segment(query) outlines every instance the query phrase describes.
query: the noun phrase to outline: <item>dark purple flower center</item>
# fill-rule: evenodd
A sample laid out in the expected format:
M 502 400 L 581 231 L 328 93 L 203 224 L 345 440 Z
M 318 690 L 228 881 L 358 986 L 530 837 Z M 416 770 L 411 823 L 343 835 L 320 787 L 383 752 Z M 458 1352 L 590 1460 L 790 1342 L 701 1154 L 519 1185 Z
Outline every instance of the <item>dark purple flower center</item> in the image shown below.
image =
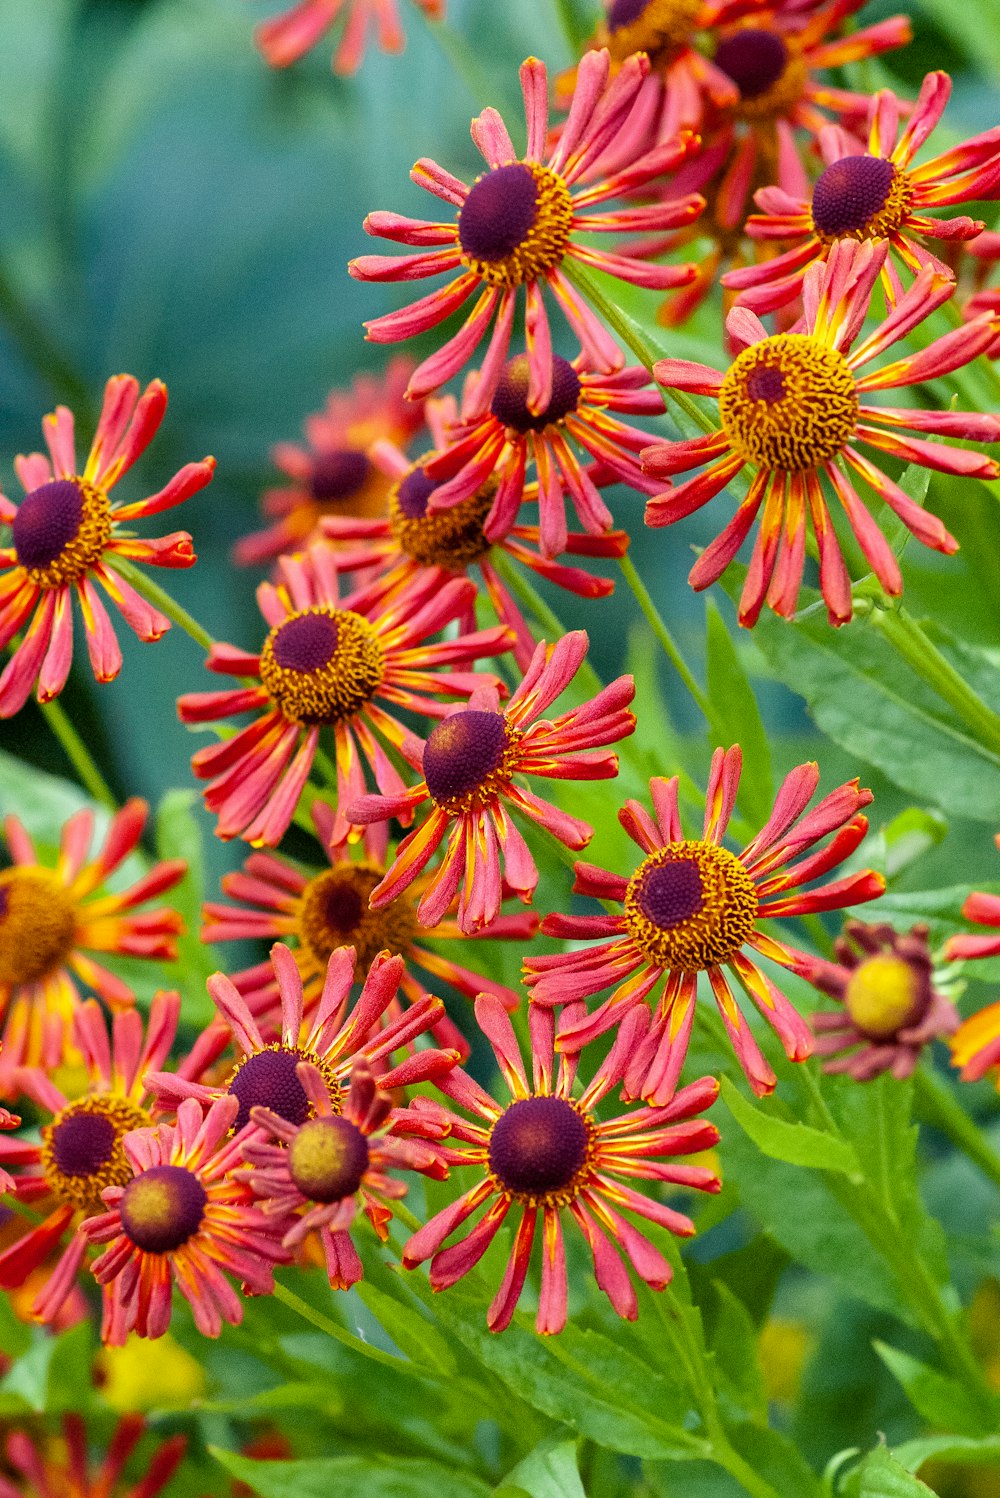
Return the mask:
M 291 1178 L 304 1196 L 315 1202 L 331 1203 L 352 1195 L 358 1190 L 369 1164 L 369 1147 L 365 1137 L 355 1124 L 343 1117 L 321 1117 L 305 1123 L 289 1146 L 288 1161 Z
M 289 1123 L 296 1125 L 305 1123 L 310 1113 L 309 1099 L 296 1073 L 297 1064 L 305 1058 L 299 1051 L 281 1048 L 265 1050 L 250 1056 L 241 1064 L 229 1086 L 229 1092 L 238 1098 L 240 1106 L 233 1127 L 236 1132 L 249 1121 L 251 1108 L 255 1106 L 266 1107 Z
M 186 1168 L 173 1165 L 163 1165 L 150 1168 L 135 1178 L 125 1187 L 120 1206 L 122 1229 L 136 1247 L 148 1253 L 166 1253 L 178 1249 L 199 1230 L 207 1203 L 207 1194 L 197 1176 Z
M 366 907 L 363 903 L 360 891 L 354 884 L 339 882 L 331 885 L 325 900 L 325 916 L 327 924 L 332 930 L 348 935 L 356 930 L 362 920 Z
M 636 900 L 643 915 L 655 926 L 662 930 L 668 930 L 695 916 L 703 907 L 703 888 L 701 875 L 697 862 L 692 859 L 679 859 L 650 867 L 637 893 Z
M 570 1185 L 586 1162 L 590 1134 L 584 1119 L 566 1100 L 548 1095 L 514 1101 L 498 1119 L 491 1132 L 488 1151 L 490 1169 L 503 1186 L 512 1193 L 532 1196 L 562 1191 Z
M 890 160 L 869 155 L 857 155 L 843 158 L 827 167 L 818 179 L 813 190 L 812 216 L 815 227 L 823 234 L 834 236 L 864 229 L 885 207 L 895 176 L 895 168 Z
M 522 353 L 508 361 L 501 374 L 491 405 L 492 414 L 503 424 L 521 432 L 532 430 L 540 432 L 549 424 L 560 420 L 577 408 L 581 389 L 580 379 L 569 362 L 557 355 L 553 357 L 552 396 L 544 412 L 536 416 L 529 411 L 527 401 L 530 372 L 528 356 Z
M 320 670 L 331 661 L 337 649 L 339 629 L 336 619 L 325 613 L 306 613 L 293 617 L 281 626 L 273 642 L 273 655 L 277 665 L 284 669 L 308 673 Z
M 747 376 L 745 387 L 747 397 L 752 401 L 761 400 L 770 405 L 776 404 L 784 398 L 786 391 L 784 375 L 779 367 L 761 364 L 754 367 Z
M 450 715 L 431 732 L 423 751 L 423 772 L 430 794 L 436 802 L 445 803 L 463 797 L 478 788 L 501 764 L 508 742 L 505 718 L 501 713 L 470 709 Z
M 117 1138 L 117 1132 L 111 1119 L 101 1113 L 80 1112 L 69 1114 L 53 1126 L 51 1137 L 51 1146 L 54 1162 L 59 1171 L 70 1177 L 87 1177 L 98 1174 L 112 1158 Z
M 84 516 L 84 496 L 77 481 L 65 479 L 47 483 L 30 492 L 22 502 L 12 522 L 12 539 L 19 563 L 26 568 L 45 568 L 57 559 L 78 534 Z
M 397 490 L 396 499 L 399 509 L 408 520 L 421 519 L 426 516 L 430 496 L 440 484 L 430 478 L 424 469 L 418 466 L 412 469 L 400 483 Z
M 714 59 L 715 65 L 735 83 L 743 100 L 755 99 L 767 92 L 781 78 L 788 61 L 788 50 L 779 35 L 769 30 L 747 27 L 722 40 L 717 48 Z
M 636 21 L 641 17 L 650 0 L 615 0 L 608 10 L 607 21 L 609 29 L 613 31 Z
M 369 476 L 370 464 L 364 453 L 351 449 L 342 449 L 322 453 L 316 457 L 310 481 L 310 490 L 315 500 L 321 503 L 340 501 L 350 498 L 360 490 Z
M 535 224 L 537 215 L 538 186 L 530 168 L 522 163 L 512 163 L 492 169 L 473 184 L 458 216 L 458 231 L 462 250 L 472 258 L 490 263 L 503 260 L 522 244 Z

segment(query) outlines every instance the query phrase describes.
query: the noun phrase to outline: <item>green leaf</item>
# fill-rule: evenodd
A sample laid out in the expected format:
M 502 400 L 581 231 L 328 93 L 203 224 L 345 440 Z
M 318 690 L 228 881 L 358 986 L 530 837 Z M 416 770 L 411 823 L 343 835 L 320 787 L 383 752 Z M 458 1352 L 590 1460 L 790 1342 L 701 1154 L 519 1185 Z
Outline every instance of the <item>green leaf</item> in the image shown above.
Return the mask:
M 942 1427 L 958 1434 L 979 1436 L 987 1433 L 983 1427 L 983 1419 L 960 1384 L 927 1366 L 911 1356 L 876 1339 L 874 1343 L 875 1350 L 905 1391 L 915 1409 L 933 1426 Z
M 387 1453 L 382 1461 L 351 1456 L 297 1461 L 254 1461 L 217 1447 L 209 1447 L 211 1454 L 232 1476 L 245 1482 L 262 1498 L 355 1498 L 360 1492 L 369 1498 L 490 1498 L 491 1487 L 469 1473 L 431 1461 L 398 1457 Z
M 821 1490 L 820 1481 L 791 1440 L 780 1432 L 758 1424 L 745 1423 L 727 1427 L 727 1433 L 734 1447 L 756 1472 L 783 1498 L 819 1498 Z
M 766 1425 L 768 1401 L 758 1353 L 758 1328 L 746 1307 L 723 1280 L 715 1280 L 712 1287 L 716 1298 L 716 1312 L 711 1325 L 709 1346 L 714 1358 L 720 1389 L 736 1403 L 737 1407 L 759 1424 Z
M 948 830 L 948 821 L 938 813 L 911 806 L 879 829 L 878 833 L 866 843 L 866 860 L 885 874 L 888 880 L 894 880 L 907 868 L 944 840 Z
M 806 1168 L 836 1171 L 854 1178 L 860 1177 L 859 1161 L 850 1143 L 804 1124 L 787 1121 L 750 1104 L 730 1080 L 724 1075 L 721 1079 L 722 1096 L 736 1121 L 762 1152 L 770 1158 Z
M 954 1435 L 938 1435 L 914 1440 L 894 1448 L 893 1455 L 898 1464 L 909 1472 L 917 1472 L 925 1462 L 933 1458 L 965 1465 L 993 1464 L 1000 1461 L 1000 1434 L 981 1438 L 972 1438 Z
M 743 748 L 744 760 L 738 799 L 741 809 L 748 818 L 761 825 L 768 819 L 773 802 L 773 777 L 769 742 L 753 690 L 733 640 L 713 597 L 706 596 L 706 661 L 708 694 L 720 725 L 726 732 L 726 747 L 736 742 Z
M 185 930 L 178 940 L 178 960 L 176 968 L 176 982 L 182 994 L 184 1019 L 189 1023 L 203 1025 L 213 1017 L 214 1007 L 204 984 L 208 977 L 224 968 L 225 964 L 214 948 L 202 942 L 199 935 L 205 894 L 205 863 L 201 832 L 192 810 L 197 800 L 196 792 L 178 789 L 167 791 L 157 807 L 155 824 L 157 851 L 161 859 L 185 859 L 189 868 L 184 880 L 169 893 L 170 904 L 184 917 Z
M 357 1285 L 358 1296 L 375 1316 L 385 1331 L 403 1353 L 419 1366 L 446 1377 L 453 1377 L 457 1371 L 456 1361 L 445 1339 L 429 1320 L 411 1307 L 378 1289 L 367 1278 Z
M 924 1498 L 933 1492 L 904 1466 L 884 1447 L 880 1447 L 869 1453 L 851 1473 L 843 1485 L 842 1491 L 846 1498 Z
M 545 1439 L 505 1477 L 495 1492 L 494 1498 L 513 1498 L 524 1493 L 529 1498 L 586 1498 L 577 1463 L 576 1442 L 557 1434 Z

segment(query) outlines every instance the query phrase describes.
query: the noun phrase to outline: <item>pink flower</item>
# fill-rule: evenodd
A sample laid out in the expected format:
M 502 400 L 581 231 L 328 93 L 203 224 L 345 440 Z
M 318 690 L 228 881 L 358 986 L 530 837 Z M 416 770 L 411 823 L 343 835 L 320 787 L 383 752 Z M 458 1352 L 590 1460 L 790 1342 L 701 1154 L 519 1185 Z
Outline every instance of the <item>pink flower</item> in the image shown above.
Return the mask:
M 397 54 L 405 49 L 405 39 L 400 22 L 396 0 L 299 0 L 291 8 L 256 28 L 255 41 L 266 62 L 275 69 L 290 66 L 314 46 L 343 18 L 344 22 L 341 38 L 333 57 L 333 69 L 341 75 L 356 72 L 364 59 L 368 32 L 374 31 L 381 51 Z M 444 16 L 444 0 L 413 0 L 429 18 L 437 20 Z

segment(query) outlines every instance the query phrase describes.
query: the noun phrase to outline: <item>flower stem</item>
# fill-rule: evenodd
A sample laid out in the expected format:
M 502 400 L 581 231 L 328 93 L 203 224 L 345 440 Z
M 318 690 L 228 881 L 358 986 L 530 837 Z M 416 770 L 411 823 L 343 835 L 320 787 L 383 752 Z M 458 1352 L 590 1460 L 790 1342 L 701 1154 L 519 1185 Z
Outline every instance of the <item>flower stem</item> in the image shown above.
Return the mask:
M 148 602 L 168 617 L 206 651 L 210 651 L 215 642 L 213 638 L 196 619 L 174 600 L 170 594 L 130 561 L 108 551 L 103 558 L 117 572 Z
M 921 679 L 925 681 L 938 696 L 951 707 L 985 747 L 1000 756 L 1000 718 L 977 694 L 934 644 L 924 630 L 902 606 L 874 608 L 869 617 L 893 647 Z
M 60 703 L 56 699 L 39 705 L 42 714 L 75 770 L 82 785 L 96 801 L 112 811 L 117 809 L 117 802 L 92 756 Z
M 653 600 L 630 558 L 626 555 L 619 559 L 619 567 L 654 634 L 687 690 L 709 724 L 715 726 L 716 714 L 706 693 L 702 690 L 683 657 Z
M 920 1067 L 914 1076 L 916 1100 L 923 1120 L 946 1135 L 952 1143 L 986 1174 L 996 1185 L 1000 1186 L 1000 1157 L 983 1133 L 956 1100 L 947 1084 L 929 1067 Z
M 554 643 L 567 633 L 565 626 L 529 581 L 500 549 L 496 548 L 495 553 L 489 560 L 511 592 L 515 594 L 523 605 L 530 609 L 550 642 Z M 577 674 L 581 684 L 585 684 L 589 692 L 595 694 L 603 689 L 603 682 L 586 657 Z
M 93 415 L 89 388 L 86 381 L 72 366 L 40 320 L 28 308 L 18 293 L 6 269 L 0 266 L 0 319 L 27 363 L 51 385 L 56 395 L 71 402 L 80 418 L 90 424 Z
M 407 1366 L 404 1361 L 370 1344 L 361 1338 L 354 1335 L 338 1323 L 322 1314 L 275 1279 L 273 1294 L 275 1298 L 319 1330 L 347 1347 L 354 1352 L 398 1371 Z

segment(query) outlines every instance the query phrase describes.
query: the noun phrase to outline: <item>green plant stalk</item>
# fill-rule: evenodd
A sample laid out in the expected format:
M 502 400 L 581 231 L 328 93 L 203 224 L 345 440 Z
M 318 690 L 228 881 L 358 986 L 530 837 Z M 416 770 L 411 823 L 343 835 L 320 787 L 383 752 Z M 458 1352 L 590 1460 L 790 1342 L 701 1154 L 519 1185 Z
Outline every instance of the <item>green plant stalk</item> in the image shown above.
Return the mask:
M 210 651 L 215 643 L 209 632 L 167 592 L 141 569 L 128 560 L 108 551 L 103 559 L 136 590 L 148 602 L 163 613 L 206 651 Z
M 81 784 L 97 802 L 114 812 L 118 804 L 95 761 L 60 703 L 54 699 L 39 705 L 42 714 L 76 772 Z
M 717 720 L 713 707 L 707 695 L 702 689 L 685 661 L 657 607 L 628 555 L 619 559 L 619 567 L 641 610 L 663 650 L 695 703 L 709 724 L 715 726 Z
M 565 626 L 532 585 L 500 548 L 496 548 L 490 561 L 497 573 L 522 604 L 532 612 L 548 638 L 553 643 L 566 633 Z M 586 657 L 578 673 L 578 678 L 592 694 L 598 693 L 605 685 Z
M 408 1367 L 405 1361 L 369 1344 L 314 1308 L 276 1279 L 273 1293 L 275 1298 L 316 1328 L 353 1351 L 374 1361 L 399 1371 Z
M 1000 756 L 1000 717 L 989 708 L 932 642 L 925 632 L 903 607 L 874 608 L 869 617 L 874 625 L 914 671 L 943 701 L 947 703 L 985 746 Z
M 44 378 L 58 397 L 71 401 L 78 415 L 86 422 L 92 422 L 93 416 L 89 387 L 84 379 L 72 366 L 40 320 L 25 306 L 5 268 L 0 265 L 0 319 L 28 365 Z
M 946 1084 L 928 1066 L 919 1068 L 914 1075 L 916 1102 L 923 1121 L 938 1129 L 997 1185 L 1000 1186 L 1000 1157 L 983 1133 L 955 1099 Z

